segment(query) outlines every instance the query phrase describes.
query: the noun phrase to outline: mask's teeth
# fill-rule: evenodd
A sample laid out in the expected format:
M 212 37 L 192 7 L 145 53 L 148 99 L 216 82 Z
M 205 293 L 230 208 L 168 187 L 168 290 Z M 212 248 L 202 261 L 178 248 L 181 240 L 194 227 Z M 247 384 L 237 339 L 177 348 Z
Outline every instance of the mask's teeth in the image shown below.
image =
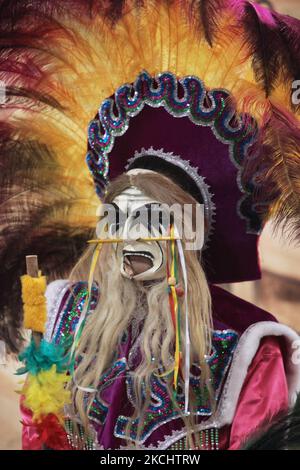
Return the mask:
M 149 255 L 143 253 L 135 252 L 130 252 L 132 253 L 128 253 L 124 254 L 124 258 L 132 256 L 139 256 L 147 258 L 151 260 L 152 262 L 153 258 L 153 257 Z

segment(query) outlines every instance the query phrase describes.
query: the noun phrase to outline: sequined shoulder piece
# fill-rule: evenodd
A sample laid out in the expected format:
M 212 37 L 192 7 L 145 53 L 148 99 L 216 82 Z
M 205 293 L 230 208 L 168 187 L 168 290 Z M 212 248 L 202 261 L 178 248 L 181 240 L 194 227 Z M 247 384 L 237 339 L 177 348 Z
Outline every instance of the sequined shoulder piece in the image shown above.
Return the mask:
M 227 372 L 232 360 L 233 354 L 237 346 L 239 339 L 238 333 L 233 330 L 218 330 L 213 332 L 212 339 L 212 353 L 208 359 L 208 363 L 212 374 L 213 386 L 216 394 L 216 398 L 218 401 L 223 387 L 224 380 L 226 376 Z
M 86 300 L 88 290 L 86 282 L 79 282 L 70 285 L 63 299 L 58 312 L 53 330 L 52 339 L 55 343 L 70 342 L 83 309 L 83 306 Z M 99 295 L 99 290 L 96 284 L 92 289 L 92 295 L 89 308 L 89 313 L 96 307 Z

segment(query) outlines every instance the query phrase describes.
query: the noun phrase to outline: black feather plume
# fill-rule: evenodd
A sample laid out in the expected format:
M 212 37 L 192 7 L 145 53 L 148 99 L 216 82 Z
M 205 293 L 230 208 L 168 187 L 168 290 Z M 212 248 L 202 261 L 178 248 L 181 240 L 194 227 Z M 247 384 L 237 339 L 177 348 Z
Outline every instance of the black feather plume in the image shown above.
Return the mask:
M 247 443 L 243 446 L 242 450 L 300 450 L 300 398 L 299 396 L 297 402 L 293 410 L 287 413 L 282 413 L 270 421 L 265 423 L 261 430 L 256 433 L 256 435 L 249 439 Z
M 209 45 L 212 47 L 215 34 L 218 29 L 220 16 L 220 11 L 223 10 L 227 2 L 224 0 L 201 0 L 200 2 L 196 2 L 199 4 L 199 8 L 201 24 L 203 27 L 205 37 Z
M 253 58 L 253 67 L 257 81 L 261 84 L 268 97 L 276 85 L 276 80 L 281 69 L 281 62 L 284 52 L 280 35 L 275 25 L 275 21 L 270 11 L 268 15 L 264 9 L 247 1 L 244 12 L 243 18 L 243 22 L 246 38 L 249 45 L 250 52 Z M 267 18 L 263 16 L 264 14 Z

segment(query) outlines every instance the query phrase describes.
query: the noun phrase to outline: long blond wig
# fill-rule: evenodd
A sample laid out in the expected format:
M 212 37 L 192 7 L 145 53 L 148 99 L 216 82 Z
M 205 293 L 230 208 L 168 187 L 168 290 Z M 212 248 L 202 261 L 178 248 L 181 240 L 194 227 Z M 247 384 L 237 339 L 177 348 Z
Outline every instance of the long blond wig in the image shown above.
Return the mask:
M 86 401 L 86 393 L 76 386 L 97 389 L 99 378 L 112 363 L 124 332 L 131 324 L 139 299 L 144 296 L 146 307 L 146 312 L 142 321 L 140 349 L 141 359 L 134 372 L 133 379 L 136 401 L 133 419 L 139 416 L 141 420 L 150 401 L 150 380 L 153 375 L 169 370 L 174 364 L 174 342 L 175 334 L 169 307 L 167 276 L 151 285 L 124 278 L 117 263 L 115 251 L 112 245 L 106 244 L 102 248 L 93 278 L 100 287 L 100 299 L 95 310 L 89 317 L 84 328 L 77 353 L 81 360 L 75 373 L 75 379 L 72 386 L 73 406 L 73 413 L 77 415 L 86 430 L 88 430 L 88 415 L 95 393 L 90 393 Z M 199 259 L 199 251 L 185 251 L 185 259 L 188 281 L 188 306 L 191 347 L 191 361 L 200 365 L 203 384 L 209 382 L 209 371 L 205 358 L 211 351 L 211 298 L 206 278 Z M 195 200 L 167 177 L 155 173 L 130 175 L 124 174 L 110 184 L 105 202 L 110 203 L 127 188 L 134 186 L 152 199 L 168 205 L 177 204 L 196 204 Z M 71 273 L 71 280 L 87 280 L 90 267 L 91 249 L 88 249 Z M 192 434 L 194 422 L 192 417 L 185 417 L 178 408 L 189 432 L 189 438 Z M 184 303 L 181 299 L 182 332 L 183 352 L 185 340 L 184 320 L 185 310 Z M 172 380 L 166 377 L 165 379 L 172 401 Z M 190 399 L 192 409 L 196 398 L 191 394 Z M 146 397 L 142 393 L 146 388 Z M 178 276 L 182 279 L 181 271 Z M 175 400 L 174 406 L 178 407 Z

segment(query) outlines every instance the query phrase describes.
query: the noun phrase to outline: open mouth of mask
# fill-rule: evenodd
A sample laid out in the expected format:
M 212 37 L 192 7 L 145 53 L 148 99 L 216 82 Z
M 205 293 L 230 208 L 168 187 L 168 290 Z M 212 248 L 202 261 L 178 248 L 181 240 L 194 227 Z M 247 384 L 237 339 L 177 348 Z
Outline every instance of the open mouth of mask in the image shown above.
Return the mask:
M 137 240 L 118 244 L 116 253 L 120 268 L 121 274 L 125 277 L 141 281 L 152 280 L 158 279 L 164 277 L 166 272 L 165 254 L 165 242 L 151 241 L 147 242 L 139 241 Z
M 145 272 L 153 268 L 154 262 L 154 257 L 150 251 L 143 251 L 143 252 L 123 250 L 123 269 L 129 277 L 133 277 L 140 274 Z

